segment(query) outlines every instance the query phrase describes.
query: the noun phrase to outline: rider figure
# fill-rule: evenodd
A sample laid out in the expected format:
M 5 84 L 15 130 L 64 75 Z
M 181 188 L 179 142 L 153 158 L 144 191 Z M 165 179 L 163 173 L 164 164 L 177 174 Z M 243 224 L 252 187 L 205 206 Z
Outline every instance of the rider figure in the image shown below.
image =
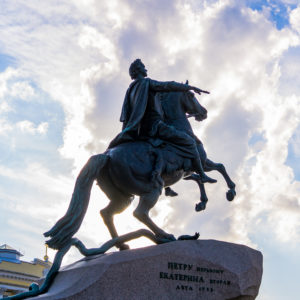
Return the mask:
M 201 183 L 213 183 L 217 181 L 209 177 L 204 173 L 196 142 L 192 137 L 182 131 L 176 129 L 163 122 L 163 114 L 160 101 L 154 96 L 158 92 L 183 92 L 192 90 L 200 95 L 201 89 L 186 84 L 178 83 L 173 81 L 167 82 L 162 82 L 153 80 L 147 77 L 147 71 L 144 65 L 140 59 L 136 59 L 130 66 L 129 71 L 130 76 L 134 80 L 130 85 L 126 93 L 122 109 L 120 120 L 123 124 L 123 131 L 110 143 L 109 148 L 114 147 L 122 143 L 138 140 L 142 136 L 146 136 L 150 138 L 157 138 L 175 144 L 179 144 L 184 147 L 187 156 L 191 158 L 194 170 L 199 174 Z

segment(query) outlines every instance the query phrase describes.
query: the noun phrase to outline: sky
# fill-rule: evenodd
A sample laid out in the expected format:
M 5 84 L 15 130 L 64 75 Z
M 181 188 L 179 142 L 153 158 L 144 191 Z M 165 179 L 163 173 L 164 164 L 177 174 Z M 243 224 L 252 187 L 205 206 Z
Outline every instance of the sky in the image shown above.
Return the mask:
M 216 184 L 207 186 L 208 202 L 205 212 L 195 212 L 194 205 L 200 200 L 197 184 L 187 181 L 180 182 L 173 187 L 180 195 L 175 198 L 168 198 L 163 195 L 151 212 L 154 221 L 165 230 L 176 235 L 200 233 L 202 239 L 215 239 L 247 245 L 262 252 L 264 257 L 264 272 L 258 300 L 296 299 L 299 294 L 300 238 L 300 3 L 295 0 L 243 0 L 239 1 L 227 0 L 123 0 L 97 1 L 92 0 L 14 1 L 0 0 L 0 244 L 7 244 L 23 252 L 25 261 L 43 257 L 45 252 L 43 232 L 48 231 L 65 212 L 70 201 L 77 174 L 91 155 L 104 152 L 109 142 L 122 128 L 119 119 L 125 92 L 131 80 L 128 74 L 129 65 L 135 58 L 141 58 L 147 67 L 149 77 L 157 80 L 185 82 L 188 78 L 190 84 L 211 92 L 197 98 L 208 111 L 208 118 L 200 123 L 191 120 L 194 131 L 203 143 L 209 158 L 216 162 L 222 162 L 236 184 L 237 196 L 233 202 L 228 202 L 225 196 L 227 188 L 223 179 L 215 171 L 208 175 L 219 180 Z M 108 204 L 108 200 L 95 184 L 87 214 L 77 236 L 89 247 L 98 247 L 110 238 L 98 212 Z M 135 199 L 130 207 L 114 219 L 120 234 L 144 227 L 131 215 L 139 199 Z M 82 257 L 73 248 L 63 261 L 65 265 Z M 133 248 L 152 244 L 144 238 L 129 243 Z M 51 260 L 55 252 L 50 250 Z

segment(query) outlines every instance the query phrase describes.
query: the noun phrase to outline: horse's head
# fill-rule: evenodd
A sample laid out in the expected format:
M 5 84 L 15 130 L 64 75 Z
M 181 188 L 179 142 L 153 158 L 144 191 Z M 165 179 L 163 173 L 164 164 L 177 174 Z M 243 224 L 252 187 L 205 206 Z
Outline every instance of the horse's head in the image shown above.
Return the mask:
M 183 92 L 184 98 L 184 104 L 186 111 L 186 113 L 189 115 L 186 117 L 196 117 L 194 118 L 198 121 L 201 121 L 207 118 L 207 111 L 198 101 L 195 96 L 195 94 L 189 91 L 184 93 Z

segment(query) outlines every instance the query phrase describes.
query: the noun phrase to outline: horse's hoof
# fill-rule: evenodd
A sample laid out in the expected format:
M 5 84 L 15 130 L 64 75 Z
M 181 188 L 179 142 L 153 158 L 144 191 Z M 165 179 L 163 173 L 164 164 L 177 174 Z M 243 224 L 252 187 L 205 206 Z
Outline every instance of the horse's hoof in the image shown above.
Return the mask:
M 162 238 L 171 242 L 172 241 L 176 241 L 177 240 L 173 234 L 164 234 L 166 235 L 162 236 Z
M 195 207 L 195 211 L 198 212 L 204 210 L 205 210 L 206 206 L 206 202 L 200 202 L 198 203 L 197 203 Z
M 121 251 L 125 250 L 129 250 L 130 249 L 129 245 L 125 244 L 121 244 L 116 247 Z
M 168 240 L 172 241 L 176 241 L 176 239 L 174 235 L 172 234 L 168 234 L 167 237 Z
M 234 189 L 231 189 L 226 193 L 226 197 L 228 201 L 232 201 L 235 197 L 236 195 L 236 191 Z
M 177 240 L 174 235 L 170 234 L 165 234 L 163 235 L 157 235 L 155 236 L 156 240 L 156 243 L 159 244 L 167 243 L 172 242 Z

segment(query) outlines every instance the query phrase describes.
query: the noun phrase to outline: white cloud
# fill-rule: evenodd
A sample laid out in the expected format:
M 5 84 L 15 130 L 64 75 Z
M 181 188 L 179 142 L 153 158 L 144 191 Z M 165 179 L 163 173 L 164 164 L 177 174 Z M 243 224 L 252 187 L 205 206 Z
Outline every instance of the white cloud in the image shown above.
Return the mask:
M 5 134 L 6 134 L 12 130 L 13 128 L 13 126 L 5 119 L 0 119 L 0 135 Z
M 167 200 L 163 195 L 153 211 L 153 217 L 158 224 L 176 235 L 198 231 L 206 238 L 218 238 L 260 247 L 260 242 L 257 233 L 270 234 L 275 245 L 291 245 L 299 242 L 299 181 L 292 168 L 286 165 L 289 144 L 294 148 L 294 154 L 298 156 L 300 111 L 299 68 L 300 55 L 299 38 L 299 8 L 290 12 L 291 26 L 278 31 L 266 17 L 267 11 L 259 12 L 246 7 L 242 1 L 165 1 L 61 1 L 55 5 L 49 2 L 37 6 L 34 1 L 6 4 L 1 13 L 0 39 L 3 50 L 17 59 L 18 69 L 8 68 L 0 74 L 0 98 L 10 95 L 24 99 L 36 96 L 32 82 L 62 106 L 65 113 L 63 139 L 60 151 L 63 157 L 73 161 L 75 175 L 91 154 L 103 152 L 109 142 L 122 127 L 118 120 L 125 92 L 130 82 L 128 67 L 132 60 L 139 57 L 146 63 L 150 77 L 159 80 L 171 80 L 184 81 L 188 78 L 192 84 L 211 91 L 211 95 L 203 95 L 199 99 L 208 110 L 208 119 L 200 123 L 193 122 L 195 131 L 204 143 L 209 158 L 223 162 L 237 184 L 237 198 L 231 204 L 225 200 L 226 185 L 218 174 L 210 174 L 218 179 L 218 183 L 207 187 L 209 202 L 206 211 L 199 213 L 192 211 L 200 195 L 197 186 L 187 182 L 181 182 L 174 187 L 180 194 L 178 198 Z M 97 235 L 98 228 L 104 239 L 108 238 L 108 234 L 97 212 L 108 202 L 104 195 L 93 191 L 91 205 L 80 235 L 92 244 L 102 240 Z M 15 123 L 4 116 L 0 122 L 0 133 L 13 131 L 17 126 L 21 132 L 44 136 L 52 128 L 44 121 L 23 120 Z M 42 173 L 38 167 L 37 172 L 26 170 L 25 175 L 48 187 L 40 189 L 48 198 L 42 200 L 35 212 L 44 216 L 43 211 L 53 195 L 49 190 L 60 183 L 45 169 Z M 127 212 L 115 219 L 120 230 L 128 231 L 141 225 L 131 217 L 132 207 Z M 49 206 L 52 215 L 47 217 L 47 226 L 63 213 L 59 206 L 61 200 L 65 209 L 68 203 L 60 197 L 54 204 Z M 11 103 L 6 100 L 0 103 L 0 113 L 5 114 L 12 108 Z M 27 207 L 19 204 L 17 211 L 21 213 Z M 255 135 L 260 137 L 259 142 L 250 142 Z M 4 169 L 2 176 L 10 177 L 11 173 Z M 68 183 L 66 189 L 70 196 L 72 183 Z M 25 204 L 31 203 L 28 195 Z
M 0 73 L 0 99 L 4 97 L 8 92 L 9 90 L 8 85 L 8 81 L 18 76 L 20 76 L 20 72 L 18 70 L 8 67 L 5 71 Z
M 29 100 L 31 96 L 32 98 L 34 95 L 34 90 L 31 85 L 27 82 L 23 81 L 21 81 L 14 83 L 11 87 L 11 96 L 14 97 L 24 100 Z
M 41 123 L 37 126 L 36 126 L 31 122 L 27 120 L 23 120 L 25 121 L 21 121 L 17 123 L 16 122 L 16 127 L 20 129 L 21 131 L 26 132 L 32 134 L 37 134 L 37 133 L 41 134 L 45 134 L 47 131 L 48 127 L 48 123 L 44 122 Z
M 269 174 L 265 174 L 265 166 L 271 164 L 270 159 L 275 160 L 272 166 L 273 172 L 288 172 L 287 188 L 293 179 L 290 169 L 283 165 L 286 158 L 287 144 L 298 122 L 297 97 L 295 103 L 279 96 L 277 90 L 280 79 L 280 69 L 278 62 L 285 50 L 298 44 L 298 38 L 288 29 L 277 31 L 262 13 L 252 11 L 241 4 L 237 6 L 233 1 L 218 1 L 206 5 L 195 11 L 195 7 L 185 3 L 163 3 L 170 6 L 168 11 L 162 11 L 155 3 L 142 5 L 134 1 L 129 9 L 126 1 L 122 5 L 127 9 L 117 11 L 118 17 L 112 17 L 113 5 L 89 3 L 86 14 L 95 21 L 85 25 L 80 24 L 80 12 L 73 7 L 64 6 L 66 10 L 75 9 L 74 27 L 59 22 L 31 32 L 23 37 L 33 41 L 34 48 L 26 48 L 22 55 L 31 58 L 25 67 L 33 66 L 34 74 L 40 83 L 52 96 L 63 105 L 66 113 L 66 125 L 64 135 L 64 144 L 60 151 L 64 156 L 75 160 L 76 171 L 80 168 L 91 152 L 99 152 L 105 149 L 103 141 L 109 141 L 118 131 L 120 127 L 117 121 L 126 87 L 129 82 L 127 69 L 131 59 L 141 55 L 149 67 L 149 75 L 159 79 L 175 79 L 182 82 L 187 76 L 191 83 L 199 83 L 201 88 L 209 88 L 213 93 L 209 96 L 200 98 L 209 109 L 209 119 L 201 124 L 204 142 L 211 156 L 225 161 L 242 186 L 253 181 L 249 197 L 255 197 L 258 185 L 264 197 L 271 197 L 270 190 L 266 185 L 270 180 L 274 180 L 273 187 L 279 183 Z M 266 138 L 266 142 L 262 144 L 258 155 L 247 143 L 253 132 L 262 132 Z M 36 67 L 40 63 L 32 59 L 32 52 L 37 50 L 47 55 L 49 63 L 44 64 L 42 70 Z M 249 157 L 256 155 L 256 161 L 244 183 L 245 174 L 239 170 L 246 168 Z M 25 121 L 18 126 L 30 132 L 39 130 Z M 41 34 L 42 30 L 55 41 L 55 46 L 48 44 Z M 248 205 L 242 204 L 240 208 L 234 208 L 237 214 L 242 210 L 248 212 Z M 100 22 L 96 22 L 101 7 L 104 11 Z M 254 210 L 253 221 L 263 209 Z M 258 184 L 255 178 L 265 178 L 264 184 Z M 238 235 L 233 225 L 231 234 Z M 72 53 L 67 49 L 66 44 L 71 45 Z M 278 145 L 276 137 L 280 139 L 282 145 Z M 267 212 L 277 209 L 268 207 Z M 133 16 L 133 11 L 140 11 Z M 58 14 L 55 20 L 60 20 Z M 35 11 L 40 9 L 31 7 Z M 82 7 L 83 2 L 77 6 Z
M 296 157 L 296 158 L 300 158 L 300 132 L 299 127 L 294 133 L 294 135 L 290 141 L 293 151 Z
M 0 103 L 0 114 L 11 111 L 12 109 L 6 101 L 4 101 Z
M 6 113 L 14 110 L 12 103 L 12 99 L 17 100 L 21 100 L 30 101 L 35 94 L 32 86 L 26 81 L 23 79 L 26 77 L 26 73 L 23 70 L 9 67 L 4 70 L 4 71 L 0 73 L 0 114 Z
M 0 173 L 1 181 L 6 183 L 0 186 L 1 212 L 1 226 L 5 226 L 6 230 L 1 232 L 1 239 L 12 241 L 9 243 L 26 249 L 27 255 L 26 259 L 31 259 L 35 257 L 43 258 L 39 252 L 43 253 L 44 245 L 44 240 L 42 233 L 50 228 L 51 225 L 56 221 L 58 211 L 61 211 L 61 216 L 67 208 L 68 202 L 72 191 L 74 178 L 69 178 L 62 175 L 53 174 L 43 166 L 37 163 L 32 163 L 24 168 L 16 167 L 6 167 L 0 164 Z M 52 250 L 51 255 L 51 259 L 53 259 L 54 253 Z M 35 241 L 35 246 L 32 246 L 32 241 Z M 31 247 L 28 241 L 31 240 Z M 6 219 L 7 223 L 3 224 Z
M 290 12 L 290 23 L 293 29 L 297 31 L 300 35 L 300 6 Z

